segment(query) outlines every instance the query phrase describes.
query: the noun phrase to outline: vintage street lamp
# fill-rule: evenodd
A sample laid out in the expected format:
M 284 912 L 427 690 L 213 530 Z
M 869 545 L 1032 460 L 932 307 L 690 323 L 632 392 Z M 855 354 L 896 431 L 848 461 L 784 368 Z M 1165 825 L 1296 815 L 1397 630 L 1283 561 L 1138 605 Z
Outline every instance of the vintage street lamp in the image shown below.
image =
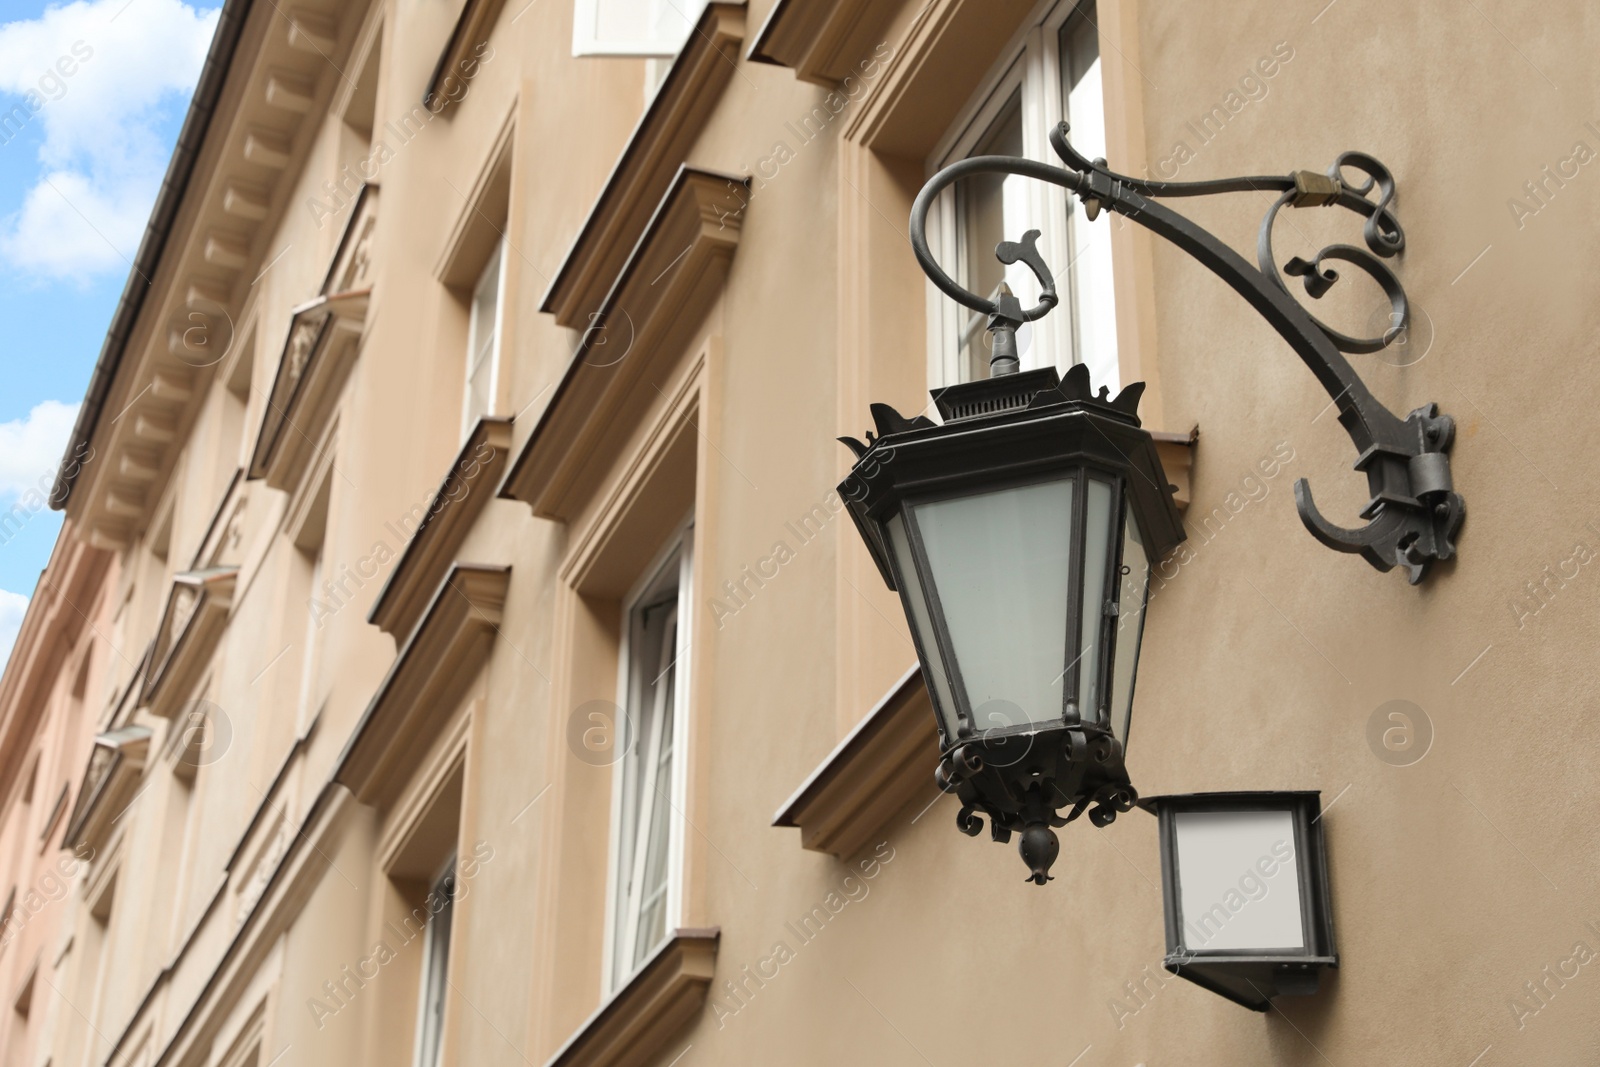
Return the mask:
M 1015 829 L 1032 880 L 1043 885 L 1059 848 L 1053 831 L 1095 803 L 1089 818 L 1103 827 L 1137 800 L 1123 762 L 1151 566 L 1185 537 L 1154 444 L 1134 413 L 1142 385 L 1132 385 L 1114 400 L 1090 394 L 1087 369 L 1079 364 L 1060 382 L 1051 368 L 948 387 L 934 394 L 944 425 L 922 418 L 906 420 L 884 405 L 874 405 L 879 434 L 869 447 L 855 443 L 860 459 L 840 490 L 886 581 L 901 594 L 938 719 L 942 756 L 937 780 L 964 803 L 957 823 L 970 835 L 982 829 L 975 810 L 987 812 L 995 840 L 1006 841 Z
M 1061 381 L 1052 368 L 1016 373 L 1015 329 L 1028 317 L 1007 292 L 991 318 L 996 376 L 934 391 L 942 425 L 922 417 L 907 420 L 886 405 L 872 405 L 878 432 L 869 445 L 845 438 L 859 459 L 840 491 L 887 583 L 900 592 L 936 712 L 941 746 L 938 783 L 963 801 L 957 823 L 965 833 L 980 833 L 979 809 L 989 815 L 992 836 L 1003 843 L 1020 830 L 1019 849 L 1034 882 L 1043 885 L 1059 848 L 1052 826 L 1065 825 L 1092 804 L 1091 821 L 1103 827 L 1137 800 L 1123 763 L 1151 567 L 1185 537 L 1155 446 L 1135 414 L 1143 384 L 1132 384 L 1114 399 L 1091 391 L 1087 368 L 1079 364 Z M 1023 251 L 1053 303 L 1054 285 L 1028 234 Z
M 910 243 L 923 270 L 943 293 L 987 317 L 991 343 L 990 378 L 934 391 L 942 424 L 873 404 L 877 433 L 865 443 L 845 437 L 857 460 L 839 490 L 884 579 L 901 597 L 937 717 L 941 751 L 936 781 L 962 801 L 957 826 L 976 836 L 984 812 L 997 842 L 1017 833 L 1030 880 L 1043 886 L 1060 847 L 1053 831 L 1090 809 L 1091 822 L 1104 827 L 1138 800 L 1123 766 L 1150 567 L 1185 538 L 1155 447 L 1135 413 L 1143 383 L 1131 384 L 1117 398 L 1092 393 L 1086 367 L 1074 366 L 1062 381 L 1049 369 L 1019 373 L 1018 329 L 1045 316 L 1059 301 L 1052 275 L 1036 248 L 1037 230 L 995 249 L 1003 264 L 1025 263 L 1041 284 L 1040 303 L 1027 311 L 1005 285 L 993 300 L 965 290 L 936 263 L 926 239 L 926 215 L 944 188 L 975 174 L 1016 174 L 1061 186 L 1081 198 L 1091 221 L 1103 210 L 1121 214 L 1183 249 L 1244 297 L 1317 375 L 1354 444 L 1371 493 L 1360 529 L 1337 527 L 1318 512 L 1303 478 L 1294 487 L 1300 517 L 1315 538 L 1335 550 L 1360 554 L 1381 572 L 1401 566 L 1415 585 L 1434 561 L 1452 558 L 1465 511 L 1449 472 L 1454 421 L 1429 403 L 1401 420 L 1376 400 L 1342 353 L 1378 351 L 1403 335 L 1410 309 L 1399 281 L 1383 261 L 1404 249 L 1403 233 L 1391 207 L 1395 182 L 1379 161 L 1360 153 L 1341 154 L 1327 171 L 1202 182 L 1149 182 L 1118 174 L 1072 149 L 1064 122 L 1051 132 L 1051 144 L 1067 166 L 987 155 L 957 162 L 930 179 L 913 206 Z M 1391 305 L 1390 326 L 1379 338 L 1349 337 L 1314 318 L 1293 298 L 1274 261 L 1270 231 L 1284 207 L 1342 207 L 1364 217 L 1365 249 L 1339 243 L 1283 266 L 1317 300 L 1340 279 L 1331 260 L 1356 266 L 1382 288 Z M 1281 193 L 1262 223 L 1256 268 L 1199 226 L 1151 198 L 1264 190 Z M 1346 169 L 1366 176 L 1351 185 Z
M 1315 994 L 1323 968 L 1337 967 L 1319 794 L 1313 791 L 1205 793 L 1148 798 L 1140 803 L 1159 818 L 1167 945 L 1164 966 L 1171 972 L 1251 1009 L 1266 1012 L 1272 996 Z

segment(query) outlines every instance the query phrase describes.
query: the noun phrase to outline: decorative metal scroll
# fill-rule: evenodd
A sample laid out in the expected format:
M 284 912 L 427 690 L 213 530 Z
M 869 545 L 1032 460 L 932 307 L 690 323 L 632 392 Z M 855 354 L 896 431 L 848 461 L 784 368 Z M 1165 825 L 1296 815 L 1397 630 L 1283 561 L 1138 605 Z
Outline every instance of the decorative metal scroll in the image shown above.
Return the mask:
M 1465 511 L 1461 495 L 1454 493 L 1448 454 L 1454 435 L 1454 420 L 1429 403 L 1401 419 L 1378 402 L 1342 353 L 1376 353 L 1403 336 L 1411 312 L 1402 284 L 1386 262 L 1404 250 L 1404 233 L 1392 208 L 1396 182 L 1386 167 L 1371 155 L 1343 152 L 1325 172 L 1301 171 L 1285 176 L 1255 176 L 1191 182 L 1149 181 L 1112 172 L 1103 159 L 1089 160 L 1069 144 L 1067 123 L 1060 123 L 1049 138 L 1066 167 L 1013 157 L 983 156 L 956 162 L 930 179 L 913 205 L 910 236 L 915 255 L 935 286 L 958 303 L 988 316 L 998 352 L 1011 350 L 1015 329 L 1048 313 L 1058 302 L 1054 278 L 1035 248 L 1036 230 L 1017 242 L 1002 242 L 996 253 L 1003 263 L 1024 262 L 1039 280 L 1043 294 L 1038 306 L 1024 311 L 1007 289 L 994 301 L 966 290 L 940 267 L 927 244 L 926 218 L 939 193 L 957 181 L 981 173 L 1013 174 L 1055 184 L 1079 196 L 1091 221 L 1103 210 L 1123 215 L 1187 252 L 1233 288 L 1286 340 L 1324 386 L 1359 454 L 1353 467 L 1367 475 L 1371 497 L 1360 513 L 1366 524 L 1353 530 L 1333 523 L 1318 512 L 1306 479 L 1295 482 L 1295 499 L 1302 520 L 1315 539 L 1340 552 L 1359 553 L 1380 571 L 1403 567 L 1412 585 L 1420 582 L 1432 561 L 1452 558 Z M 1341 279 L 1334 262 L 1360 269 L 1382 288 L 1390 304 L 1389 327 L 1375 337 L 1352 337 L 1321 322 L 1296 300 L 1284 275 L 1299 279 L 1306 296 L 1319 300 Z M 1257 241 L 1257 266 L 1253 266 L 1220 239 L 1156 199 L 1258 191 L 1280 192 L 1263 220 Z M 1290 257 L 1279 272 L 1272 244 L 1272 228 L 1281 208 L 1337 206 L 1363 216 L 1363 246 L 1333 243 L 1309 259 Z M 992 371 L 1005 374 L 1015 365 L 996 359 Z

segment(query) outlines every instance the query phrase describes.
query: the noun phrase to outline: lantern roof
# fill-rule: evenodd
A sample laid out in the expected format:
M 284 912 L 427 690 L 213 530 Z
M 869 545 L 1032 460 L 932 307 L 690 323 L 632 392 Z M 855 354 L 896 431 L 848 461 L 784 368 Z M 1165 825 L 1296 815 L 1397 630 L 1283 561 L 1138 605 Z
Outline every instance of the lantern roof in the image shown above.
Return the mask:
M 1050 367 L 943 387 L 930 393 L 943 423 L 921 416 L 907 418 L 885 403 L 871 405 L 877 433 L 868 432 L 866 444 L 852 437 L 839 438 L 857 455 L 857 463 L 839 489 L 887 584 L 896 588 L 879 525 L 907 497 L 1026 479 L 1065 467 L 1088 465 L 1124 475 L 1128 500 L 1152 563 L 1162 558 L 1186 537 L 1153 438 L 1142 427 L 1136 411 L 1145 383 L 1132 383 L 1112 399 L 1107 388 L 1093 391 L 1087 367 L 1078 363 L 1062 378 Z

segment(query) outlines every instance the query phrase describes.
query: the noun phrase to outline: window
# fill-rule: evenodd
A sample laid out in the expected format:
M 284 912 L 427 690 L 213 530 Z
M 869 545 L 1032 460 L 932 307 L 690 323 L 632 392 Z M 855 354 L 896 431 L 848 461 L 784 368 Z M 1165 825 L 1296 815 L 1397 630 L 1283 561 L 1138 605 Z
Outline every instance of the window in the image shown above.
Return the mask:
M 682 48 L 708 0 L 575 0 L 573 55 L 578 56 L 616 56 L 673 57 Z
M 1000 241 L 1020 239 L 1029 229 L 1040 230 L 1039 248 L 1055 274 L 1063 303 L 1041 322 L 1026 325 L 1019 333 L 1023 369 L 1086 363 L 1096 386 L 1120 389 L 1111 266 L 1110 218 L 1090 224 L 1078 204 L 1069 212 L 1062 189 L 1017 176 L 986 175 L 966 180 L 946 192 L 930 216 L 930 240 L 941 263 L 969 290 L 992 297 L 1005 282 L 1028 308 L 1037 302 L 1039 287 L 1026 265 L 1000 265 L 993 252 Z M 981 155 L 1012 155 L 1059 164 L 1048 142 L 1049 131 L 1064 118 L 1071 123 L 1073 144 L 1091 158 L 1105 155 L 1106 133 L 1094 0 L 1045 4 L 930 161 L 930 172 L 963 158 Z M 989 351 L 985 317 L 955 304 L 930 286 L 930 381 L 938 385 L 988 376 Z
M 654 951 L 674 927 L 679 908 L 682 837 L 683 743 L 686 736 L 688 601 L 691 586 L 687 531 L 676 536 L 670 549 L 629 603 L 620 677 L 625 715 L 625 750 L 614 783 L 613 875 L 608 988 L 618 988 Z
M 471 432 L 480 418 L 493 413 L 500 340 L 503 291 L 505 241 L 503 237 L 496 245 L 473 289 L 470 312 L 463 426 L 463 436 Z
M 444 1013 L 448 997 L 448 963 L 456 888 L 456 858 L 453 854 L 431 884 L 426 904 L 432 918 L 428 925 L 424 946 L 417 1046 L 416 1067 L 436 1067 L 441 1062 Z

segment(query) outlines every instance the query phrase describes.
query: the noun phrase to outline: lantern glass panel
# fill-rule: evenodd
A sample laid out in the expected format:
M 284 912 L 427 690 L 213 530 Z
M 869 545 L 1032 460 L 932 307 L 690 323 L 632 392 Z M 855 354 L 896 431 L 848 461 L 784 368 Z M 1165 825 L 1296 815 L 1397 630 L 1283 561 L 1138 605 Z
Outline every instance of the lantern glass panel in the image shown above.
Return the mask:
M 952 741 L 957 735 L 959 727 L 958 713 L 947 671 L 938 644 L 923 583 L 914 563 L 902 513 L 896 513 L 886 524 L 891 550 L 895 558 L 896 582 L 900 589 L 913 629 L 926 678 L 936 704 L 946 741 Z
M 984 728 L 1062 721 L 1063 681 L 1070 626 L 1069 596 L 1074 507 L 1074 480 L 1063 478 L 917 504 L 912 511 L 968 708 Z
M 1181 940 L 1189 952 L 1305 950 L 1294 817 L 1290 810 L 1174 812 Z
M 1081 628 L 1078 645 L 1072 656 L 1077 661 L 1078 675 L 1077 700 L 1080 720 L 1087 722 L 1102 722 L 1102 702 L 1098 695 L 1105 629 L 1105 606 L 1115 524 L 1112 485 L 1091 477 L 1086 484 L 1086 518 L 1084 536 L 1084 564 L 1081 605 Z
M 1126 752 L 1136 669 L 1142 636 L 1149 583 L 1150 566 L 1131 508 L 1125 508 L 1121 562 L 1120 590 L 1118 599 L 1117 634 L 1114 653 L 1111 702 L 1111 728 Z

